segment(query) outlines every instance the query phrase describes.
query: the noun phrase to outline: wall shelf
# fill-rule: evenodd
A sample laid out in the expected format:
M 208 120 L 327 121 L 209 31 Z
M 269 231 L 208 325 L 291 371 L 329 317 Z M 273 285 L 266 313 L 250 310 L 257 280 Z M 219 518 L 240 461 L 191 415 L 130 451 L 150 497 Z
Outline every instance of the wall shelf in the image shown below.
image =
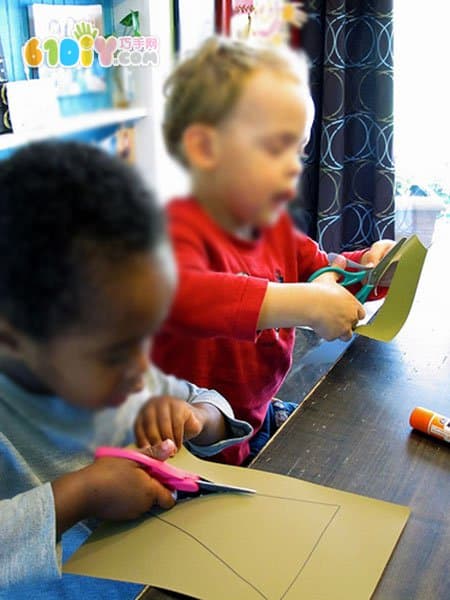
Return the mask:
M 49 138 L 60 137 L 102 127 L 125 123 L 133 122 L 148 116 L 147 108 L 143 107 L 133 107 L 135 108 L 113 109 L 107 109 L 66 117 L 62 117 L 54 123 L 54 127 L 17 133 L 8 133 L 0 135 L 0 151 L 15 148 L 34 141 L 44 140 Z

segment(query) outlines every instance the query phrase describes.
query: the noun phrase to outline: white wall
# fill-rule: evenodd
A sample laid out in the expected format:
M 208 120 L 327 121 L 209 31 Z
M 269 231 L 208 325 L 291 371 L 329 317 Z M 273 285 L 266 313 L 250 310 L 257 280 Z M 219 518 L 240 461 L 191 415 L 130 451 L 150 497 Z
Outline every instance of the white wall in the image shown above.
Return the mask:
M 184 170 L 173 160 L 169 157 L 165 149 L 161 128 L 164 105 L 164 100 L 162 91 L 164 82 L 173 67 L 172 30 L 171 2 L 167 0 L 125 0 L 115 6 L 115 19 L 116 23 L 131 10 L 138 10 L 140 14 L 140 31 L 143 36 L 151 35 L 159 38 L 159 64 L 155 66 L 139 67 L 133 67 L 133 78 L 135 90 L 135 98 L 133 104 L 146 107 L 148 114 L 146 118 L 139 121 L 136 127 L 136 156 L 137 166 L 147 181 L 157 192 L 161 200 L 165 202 L 172 196 L 186 193 L 188 189 L 188 179 Z

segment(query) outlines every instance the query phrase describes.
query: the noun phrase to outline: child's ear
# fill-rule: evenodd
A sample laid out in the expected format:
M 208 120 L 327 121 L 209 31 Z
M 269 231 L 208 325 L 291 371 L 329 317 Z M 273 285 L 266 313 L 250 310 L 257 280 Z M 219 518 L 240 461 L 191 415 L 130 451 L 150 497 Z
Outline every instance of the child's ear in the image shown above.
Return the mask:
M 9 322 L 2 318 L 0 318 L 0 354 L 13 358 L 19 358 L 21 354 L 21 350 L 20 335 L 14 327 Z
M 211 170 L 216 166 L 218 157 L 218 137 L 216 128 L 206 124 L 196 123 L 188 126 L 184 132 L 182 142 L 185 156 L 190 166 L 198 169 L 207 171 Z

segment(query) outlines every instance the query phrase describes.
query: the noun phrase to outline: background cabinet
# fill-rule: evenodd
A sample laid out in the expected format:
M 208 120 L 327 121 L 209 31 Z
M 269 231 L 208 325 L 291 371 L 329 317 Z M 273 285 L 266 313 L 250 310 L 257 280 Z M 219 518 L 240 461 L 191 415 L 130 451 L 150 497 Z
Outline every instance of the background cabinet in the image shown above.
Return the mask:
M 139 11 L 141 32 L 143 36 L 156 36 L 159 41 L 159 61 L 157 65 L 127 67 L 134 94 L 130 104 L 127 108 L 114 108 L 113 69 L 105 69 L 107 85 L 105 91 L 60 97 L 58 101 L 62 119 L 50 127 L 19 133 L 6 133 L 0 136 L 0 159 L 6 157 L 18 147 L 28 142 L 57 136 L 95 143 L 100 143 L 122 125 L 134 124 L 136 145 L 136 165 L 148 183 L 154 187 L 163 200 L 175 194 L 184 192 L 187 188 L 187 178 L 183 171 L 166 153 L 161 132 L 161 124 L 164 104 L 163 83 L 173 67 L 175 54 L 174 47 L 177 37 L 174 28 L 174 11 L 178 9 L 178 1 L 170 0 L 67 0 L 1 0 L 0 5 L 0 36 L 4 51 L 5 64 L 9 81 L 25 80 L 32 74 L 24 68 L 21 51 L 23 45 L 30 37 L 28 7 L 32 4 L 52 4 L 73 5 L 102 4 L 104 33 L 120 32 L 119 21 L 131 10 Z M 30 102 L 34 101 L 30 93 Z M 193 13 L 193 24 L 196 17 Z

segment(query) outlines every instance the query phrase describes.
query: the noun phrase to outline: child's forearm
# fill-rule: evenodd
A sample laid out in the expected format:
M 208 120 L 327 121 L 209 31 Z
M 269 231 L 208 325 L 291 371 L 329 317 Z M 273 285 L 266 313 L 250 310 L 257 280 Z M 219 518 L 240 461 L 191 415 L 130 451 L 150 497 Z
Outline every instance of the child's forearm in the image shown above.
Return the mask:
M 52 486 L 55 506 L 56 523 L 57 539 L 68 529 L 88 516 L 88 507 L 86 487 L 85 483 L 84 470 L 66 474 L 52 482 Z
M 295 283 L 289 284 L 269 283 L 266 292 L 259 315 L 257 329 L 282 328 L 286 328 L 304 325 L 313 327 L 314 315 L 319 308 L 316 304 L 321 301 L 319 300 L 316 287 L 305 283 Z

